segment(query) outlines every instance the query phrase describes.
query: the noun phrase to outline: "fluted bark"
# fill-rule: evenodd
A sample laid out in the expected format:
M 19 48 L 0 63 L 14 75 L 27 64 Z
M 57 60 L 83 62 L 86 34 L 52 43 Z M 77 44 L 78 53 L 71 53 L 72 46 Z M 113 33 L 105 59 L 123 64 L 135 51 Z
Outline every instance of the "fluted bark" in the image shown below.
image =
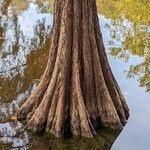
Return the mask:
M 42 132 L 46 131 L 51 133 L 58 137 L 61 137 L 65 134 L 66 130 L 73 135 L 79 135 L 89 137 L 91 137 L 97 134 L 97 130 L 102 126 L 115 129 L 122 128 L 129 116 L 129 111 L 124 98 L 118 85 L 112 73 L 110 66 L 109 66 L 103 43 L 102 35 L 101 35 L 97 13 L 95 0 L 56 0 L 55 4 L 54 21 L 52 31 L 51 44 L 48 63 L 44 73 L 37 88 L 20 108 L 17 112 L 17 116 L 19 120 L 27 119 L 27 127 L 37 132 Z

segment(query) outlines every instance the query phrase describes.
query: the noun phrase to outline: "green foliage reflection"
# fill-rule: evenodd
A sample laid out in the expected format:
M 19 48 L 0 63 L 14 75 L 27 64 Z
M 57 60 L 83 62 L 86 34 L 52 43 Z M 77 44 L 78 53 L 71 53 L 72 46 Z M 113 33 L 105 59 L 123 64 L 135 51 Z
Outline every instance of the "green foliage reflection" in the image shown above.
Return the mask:
M 109 43 L 110 53 L 113 57 L 121 59 L 125 61 L 126 62 L 129 60 L 131 55 L 135 55 L 135 56 L 143 58 L 141 62 L 137 65 L 131 65 L 129 70 L 128 71 L 128 76 L 129 78 L 133 77 L 136 75 L 140 76 L 139 77 L 138 81 L 139 79 L 140 86 L 142 86 L 146 87 L 147 91 L 150 91 L 150 37 L 150 5 L 150 1 L 148 0 L 121 0 L 123 1 L 117 0 L 97 0 L 98 11 L 106 17 L 112 21 L 106 26 L 110 32 L 111 37 Z M 121 43 L 118 45 L 114 44 L 117 42 Z

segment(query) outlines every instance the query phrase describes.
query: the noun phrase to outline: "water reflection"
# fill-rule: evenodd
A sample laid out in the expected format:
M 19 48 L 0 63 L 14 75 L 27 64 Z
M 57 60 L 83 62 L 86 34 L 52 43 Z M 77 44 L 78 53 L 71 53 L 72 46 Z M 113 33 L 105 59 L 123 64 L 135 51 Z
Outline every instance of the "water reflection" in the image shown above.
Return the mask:
M 42 74 L 46 65 L 49 47 L 50 29 L 52 22 L 53 0 L 0 0 L 0 123 L 0 142 L 4 143 L 0 145 L 0 149 L 16 149 L 14 150 L 23 149 L 39 150 L 60 149 L 96 149 L 109 150 L 119 133 L 104 131 L 96 138 L 91 141 L 87 141 L 86 139 L 80 140 L 71 140 L 66 142 L 54 139 L 51 139 L 44 137 L 31 136 L 27 131 L 23 130 L 21 123 L 7 120 L 16 110 L 19 106 L 28 96 L 36 86 L 36 83 Z M 126 76 L 131 79 L 137 75 L 137 79 L 141 86 L 146 87 L 147 91 L 150 91 L 150 50 L 149 52 L 150 44 L 150 18 L 148 14 L 150 14 L 149 10 L 150 2 L 146 0 L 140 1 L 135 0 L 131 1 L 97 0 L 100 22 L 106 49 L 109 55 L 117 60 L 121 64 L 119 60 L 121 60 L 127 64 L 124 68 L 119 67 L 119 69 L 125 70 Z M 129 92 L 124 91 L 124 93 L 129 95 Z M 118 77 L 119 80 L 119 73 L 117 73 Z M 115 67 L 117 68 L 115 63 Z
M 11 101 L 17 97 L 18 95 L 26 90 L 34 79 L 38 79 L 41 75 L 44 69 L 46 62 L 45 56 L 48 52 L 49 42 L 50 24 L 52 19 L 52 15 L 44 13 L 40 13 L 38 9 L 38 5 L 33 3 L 29 3 L 27 9 L 17 15 L 14 11 L 15 11 L 13 7 L 10 2 L 6 4 L 4 1 L 5 8 L 5 13 L 2 11 L 2 15 L 0 19 L 1 36 L 0 49 L 0 81 L 1 85 L 0 90 L 0 100 L 3 102 L 7 102 Z M 1 5 L 2 10 L 4 9 L 3 5 Z
M 45 2 L 38 0 L 35 4 L 35 1 L 8 1 L 1 1 L 1 12 L 2 14 L 0 20 L 0 32 L 1 36 L 0 43 L 0 95 L 0 140 L 3 144 L 0 145 L 0 149 L 36 149 L 40 150 L 55 149 L 87 149 L 91 149 L 95 148 L 98 149 L 109 150 L 119 133 L 105 131 L 101 132 L 101 135 L 93 140 L 82 139 L 78 139 L 66 141 L 51 138 L 45 139 L 45 136 L 40 138 L 32 136 L 23 129 L 23 125 L 19 122 L 13 121 L 9 121 L 10 117 L 29 95 L 35 87 L 37 82 L 44 70 L 46 63 L 48 54 L 50 33 L 50 28 L 52 21 L 52 16 L 50 13 L 52 10 L 50 6 L 51 2 L 45 1 Z
M 22 131 L 23 129 L 23 127 L 21 123 L 17 122 L 8 122 L 4 123 L 1 123 L 0 126 L 0 142 L 3 142 L 3 144 L 7 144 L 7 148 L 5 145 L 0 146 L 1 149 L 5 149 L 5 148 L 9 149 L 13 149 L 12 148 L 16 150 L 21 149 L 28 148 L 28 135 L 26 131 Z
M 83 150 L 88 150 L 86 149 L 93 150 L 110 150 L 111 147 L 117 137 L 119 133 L 112 131 L 103 130 L 98 136 L 93 139 L 89 139 L 85 138 L 81 139 L 80 138 L 76 138 L 68 140 L 58 139 L 54 137 L 48 135 L 36 136 L 29 133 L 24 129 L 22 124 L 19 122 L 14 122 L 16 121 L 12 122 L 8 122 L 0 123 L 0 142 L 1 142 L 4 144 L 0 145 L 0 148 L 3 150 L 9 149 L 18 150 L 28 150 L 26 149 L 35 150 L 48 150 L 52 149 L 59 150 L 69 150 L 67 149 L 76 150 L 76 149 Z
M 135 1 L 137 0 L 129 1 L 122 1 L 106 0 L 106 2 L 102 3 L 101 0 L 98 0 L 99 9 L 101 13 L 105 15 L 105 18 L 109 19 L 109 22 L 106 22 L 105 27 L 109 32 L 109 41 L 107 41 L 107 48 L 110 50 L 108 51 L 114 58 L 123 60 L 125 62 L 131 61 L 134 63 L 130 65 L 130 67 L 126 69 L 127 76 L 128 78 L 132 78 L 136 76 L 138 76 L 138 81 L 142 87 L 146 87 L 146 91 L 150 91 L 150 18 L 148 14 L 150 14 L 150 1 L 145 0 L 141 1 Z M 138 60 L 134 65 L 135 60 L 135 59 L 139 59 Z M 131 56 L 137 56 L 134 58 Z
M 38 5 L 33 2 L 21 1 L 15 1 L 7 0 L 5 1 L 0 1 L 0 63 L 0 123 L 0 142 L 4 143 L 0 145 L 0 149 L 28 149 L 29 139 L 27 132 L 23 131 L 22 124 L 18 122 L 6 121 L 10 117 L 29 95 L 35 87 L 37 81 L 40 77 L 44 70 L 46 63 L 49 46 L 50 25 L 52 19 L 52 15 L 42 12 L 41 14 L 38 8 Z M 17 8 L 21 8 L 20 10 Z

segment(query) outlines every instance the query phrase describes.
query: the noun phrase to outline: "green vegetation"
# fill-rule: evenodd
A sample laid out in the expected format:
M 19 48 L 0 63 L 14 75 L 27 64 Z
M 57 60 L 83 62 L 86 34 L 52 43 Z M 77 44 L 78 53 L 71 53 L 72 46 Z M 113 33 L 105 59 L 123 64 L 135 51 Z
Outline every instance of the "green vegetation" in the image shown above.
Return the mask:
M 148 0 L 124 0 L 120 1 L 109 0 L 101 1 L 103 0 L 97 0 L 98 10 L 101 14 L 102 14 L 107 18 L 111 20 L 111 23 L 105 26 L 110 30 L 111 38 L 109 42 L 110 44 L 110 51 L 111 55 L 117 58 L 124 60 L 126 63 L 132 54 L 140 57 L 144 60 L 139 64 L 135 66 L 133 64 L 128 71 L 128 76 L 129 78 L 134 76 L 137 75 L 139 76 L 139 80 L 140 86 L 142 86 L 146 87 L 147 91 L 150 91 L 150 51 L 149 53 L 150 47 L 150 8 L 150 1 Z M 120 46 L 113 44 L 117 41 L 121 42 Z

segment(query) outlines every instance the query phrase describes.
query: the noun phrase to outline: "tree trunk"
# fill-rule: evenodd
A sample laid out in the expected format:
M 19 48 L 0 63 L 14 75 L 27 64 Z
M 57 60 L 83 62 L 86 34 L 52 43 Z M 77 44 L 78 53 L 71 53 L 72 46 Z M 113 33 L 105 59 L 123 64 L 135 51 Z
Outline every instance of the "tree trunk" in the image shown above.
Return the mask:
M 62 137 L 67 131 L 73 135 L 79 135 L 88 137 L 92 137 L 101 126 L 117 129 L 122 127 L 126 122 L 129 116 L 129 111 L 124 98 L 109 66 L 104 47 L 98 19 L 95 0 L 55 0 L 55 4 L 54 21 L 52 31 L 51 44 L 48 63 L 45 71 L 36 89 L 30 96 L 17 112 L 17 116 L 19 120 L 26 119 L 28 128 L 36 132 L 42 132 L 46 131 L 51 133 L 58 137 Z

